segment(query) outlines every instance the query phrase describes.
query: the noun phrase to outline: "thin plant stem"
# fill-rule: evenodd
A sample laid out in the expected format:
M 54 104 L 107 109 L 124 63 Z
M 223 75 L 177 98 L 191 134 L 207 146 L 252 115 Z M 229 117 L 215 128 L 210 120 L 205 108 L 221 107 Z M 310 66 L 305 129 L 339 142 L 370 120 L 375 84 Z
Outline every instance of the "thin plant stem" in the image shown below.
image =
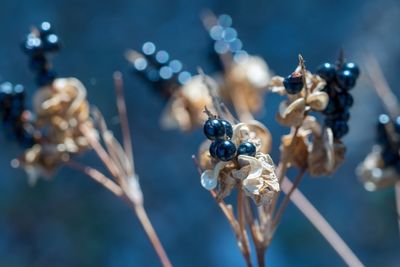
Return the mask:
M 373 86 L 385 107 L 390 116 L 394 119 L 400 115 L 400 107 L 399 102 L 396 96 L 390 88 L 381 68 L 376 58 L 370 54 L 365 57 L 365 66 L 368 74 L 373 84 Z
M 400 232 L 400 182 L 397 182 L 395 185 L 395 196 L 396 202 L 397 218 L 399 226 L 399 234 Z
M 86 166 L 74 161 L 70 161 L 65 164 L 65 165 L 73 169 L 81 172 L 85 174 L 89 177 L 117 196 L 118 197 L 123 197 L 123 192 L 121 188 L 113 181 L 98 170 L 88 166 Z
M 305 173 L 305 169 L 301 169 L 296 177 L 292 186 L 289 191 L 285 196 L 285 197 L 279 207 L 278 211 L 277 211 L 272 223 L 272 232 L 274 233 L 280 222 L 283 214 L 287 207 L 290 201 L 290 198 L 295 189 L 298 188 L 299 185 Z
M 242 243 L 243 248 L 244 252 L 244 256 L 246 261 L 247 266 L 250 267 L 252 266 L 251 257 L 250 246 L 246 229 L 246 222 L 244 202 L 246 201 L 245 196 L 243 190 L 239 188 L 238 191 L 237 201 L 238 217 L 239 224 Z
M 317 229 L 335 250 L 348 266 L 353 267 L 360 267 L 364 266 L 362 263 L 354 253 L 334 229 L 303 194 L 297 189 L 295 189 L 291 196 L 291 199 L 294 204 Z M 282 189 L 285 193 L 289 193 L 290 190 L 293 186 L 292 182 L 289 179 L 285 178 L 282 184 Z
M 115 85 L 116 97 L 118 111 L 120 120 L 121 120 L 121 127 L 123 138 L 123 143 L 124 149 L 130 161 L 133 163 L 133 159 L 132 144 L 130 136 L 131 136 L 129 128 L 129 126 L 127 114 L 126 104 L 124 100 L 125 99 L 124 95 L 122 74 L 119 72 L 115 72 L 113 76 Z M 134 166 L 131 167 L 134 169 Z

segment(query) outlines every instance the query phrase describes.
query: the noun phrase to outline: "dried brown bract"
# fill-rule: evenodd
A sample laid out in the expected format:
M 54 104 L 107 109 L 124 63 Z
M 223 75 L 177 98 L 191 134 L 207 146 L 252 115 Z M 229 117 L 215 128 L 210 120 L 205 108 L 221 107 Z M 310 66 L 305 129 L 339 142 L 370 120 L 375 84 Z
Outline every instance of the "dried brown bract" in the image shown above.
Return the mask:
M 97 137 L 97 132 L 94 128 L 93 123 L 89 115 L 89 104 L 86 98 L 86 89 L 80 81 L 74 78 L 58 78 L 51 85 L 39 88 L 34 97 L 34 112 L 36 115 L 36 119 L 33 123 L 34 128 L 39 141 L 31 148 L 26 151 L 20 160 L 24 168 L 29 174 L 31 181 L 35 181 L 40 176 L 50 177 L 57 168 L 63 163 L 69 160 L 71 155 L 80 153 L 86 151 L 90 146 L 86 138 L 79 129 L 83 125 L 90 129 L 93 135 Z
M 208 93 L 208 91 L 202 80 L 202 76 L 198 75 L 193 77 L 186 83 L 176 90 L 172 95 L 165 109 L 161 118 L 161 124 L 164 128 L 169 129 L 178 128 L 184 131 L 190 130 L 202 124 L 207 117 L 203 111 L 205 106 L 211 106 L 211 98 Z M 208 82 L 212 84 L 216 88 L 218 87 L 217 83 L 210 77 L 207 77 Z
M 225 162 L 216 160 L 211 157 L 209 152 L 204 145 L 201 149 L 199 155 L 201 167 L 206 170 L 201 174 L 201 183 L 203 187 L 209 190 L 217 189 L 217 199 L 220 201 L 231 193 L 235 187 L 240 187 L 245 193 L 249 197 L 258 205 L 265 205 L 269 203 L 279 190 L 279 184 L 275 172 L 275 168 L 271 157 L 267 154 L 271 146 L 271 139 L 269 131 L 260 123 L 255 121 L 250 123 L 240 123 L 234 126 L 232 141 L 237 146 L 244 142 L 251 142 L 256 146 L 257 152 L 255 156 L 239 155 L 235 159 Z

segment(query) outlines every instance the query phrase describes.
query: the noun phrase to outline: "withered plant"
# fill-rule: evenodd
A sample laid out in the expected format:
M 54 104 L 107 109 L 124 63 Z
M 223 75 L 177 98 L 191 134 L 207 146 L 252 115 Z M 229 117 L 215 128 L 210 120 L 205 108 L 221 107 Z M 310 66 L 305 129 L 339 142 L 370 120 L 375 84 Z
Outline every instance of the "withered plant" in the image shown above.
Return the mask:
M 130 207 L 141 223 L 163 266 L 172 266 L 147 215 L 143 203 L 143 196 L 138 176 L 135 170 L 132 146 L 123 91 L 122 76 L 118 71 L 114 75 L 117 106 L 121 124 L 123 140 L 122 144 L 115 138 L 113 132 L 109 130 L 101 113 L 97 108 L 91 107 L 87 99 L 87 92 L 83 84 L 77 78 L 57 78 L 53 71 L 47 53 L 58 51 L 59 47 L 59 41 L 48 22 L 43 22 L 39 28 L 33 28 L 27 37 L 23 45 L 24 50 L 30 58 L 30 66 L 36 75 L 36 80 L 39 87 L 33 97 L 33 111 L 21 110 L 23 102 L 23 92 L 20 86 L 13 87 L 9 84 L 3 84 L 1 92 L 1 105 L 4 115 L 13 114 L 9 133 L 18 137 L 17 140 L 25 146 L 25 152 L 20 158 L 13 160 L 12 164 L 16 167 L 20 166 L 25 169 L 32 184 L 40 177 L 52 178 L 57 169 L 64 166 L 82 172 L 121 199 Z M 107 170 L 108 175 L 79 161 L 75 160 L 75 156 L 89 150 L 94 151 Z

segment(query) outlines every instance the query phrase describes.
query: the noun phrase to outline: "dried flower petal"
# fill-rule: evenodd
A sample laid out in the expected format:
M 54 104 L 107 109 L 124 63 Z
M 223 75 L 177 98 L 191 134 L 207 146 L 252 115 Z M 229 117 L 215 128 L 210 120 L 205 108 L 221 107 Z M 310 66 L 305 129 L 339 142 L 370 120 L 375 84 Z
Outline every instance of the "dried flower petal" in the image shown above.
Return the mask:
M 356 171 L 361 181 L 364 185 L 365 189 L 369 191 L 373 191 L 395 185 L 400 179 L 400 176 L 394 167 L 385 167 L 381 155 L 382 148 L 376 144 L 373 149 L 367 156 L 363 162 L 358 166 Z
M 306 169 L 308 164 L 307 157 L 308 159 L 308 149 L 309 143 L 306 136 L 299 133 L 295 136 L 292 134 L 286 135 L 282 137 L 281 154 L 282 161 L 285 157 L 288 161 L 288 163 L 301 169 Z
M 284 125 L 289 126 L 300 126 L 302 123 L 304 119 L 305 115 L 305 103 L 304 98 L 300 98 L 296 100 L 289 104 L 286 102 L 282 102 L 279 107 L 279 112 L 277 118 L 278 122 Z
M 327 93 L 320 91 L 316 91 L 318 92 L 313 92 L 312 94 L 308 96 L 307 100 L 307 104 L 314 110 L 319 111 L 321 111 L 325 109 L 328 103 L 329 99 L 329 97 Z

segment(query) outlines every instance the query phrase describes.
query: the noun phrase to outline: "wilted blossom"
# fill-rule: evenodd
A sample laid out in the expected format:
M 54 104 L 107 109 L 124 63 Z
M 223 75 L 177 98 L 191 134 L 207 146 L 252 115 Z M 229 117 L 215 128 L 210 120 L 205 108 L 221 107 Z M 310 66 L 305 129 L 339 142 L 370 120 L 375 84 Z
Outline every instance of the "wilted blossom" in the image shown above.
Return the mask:
M 287 94 L 283 84 L 284 78 L 279 76 L 273 77 L 269 86 L 269 87 L 272 92 L 287 96 L 287 100 L 282 101 L 279 107 L 279 111 L 277 117 L 278 122 L 286 126 L 300 126 L 308 111 L 321 111 L 325 109 L 329 101 L 329 95 L 325 92 L 321 91 L 325 86 L 326 82 L 317 75 L 313 75 L 310 71 L 306 71 L 306 85 L 300 93 L 296 94 Z M 294 71 L 297 72 L 301 71 L 300 66 Z
M 399 171 L 393 166 L 385 166 L 384 162 L 382 158 L 382 152 L 381 154 L 382 147 L 377 144 L 367 156 L 362 163 L 360 163 L 357 169 L 357 173 L 363 183 L 366 190 L 370 191 L 374 191 L 378 189 L 387 187 L 395 185 L 400 179 Z
M 240 155 L 232 161 L 224 162 L 215 160 L 210 156 L 208 151 L 204 150 L 200 150 L 200 164 L 203 169 L 207 169 L 201 175 L 201 185 L 208 190 L 217 189 L 217 199 L 221 200 L 230 194 L 235 187 L 240 187 L 245 193 L 249 197 L 258 205 L 266 205 L 273 199 L 280 190 L 279 184 L 275 172 L 274 163 L 268 153 L 271 146 L 271 139 L 268 130 L 258 122 L 252 122 L 250 123 L 241 123 L 234 126 L 234 133 L 232 139 L 236 146 L 245 141 L 251 142 L 256 145 L 257 151 L 255 157 L 244 155 Z
M 201 125 L 207 117 L 203 111 L 205 106 L 211 106 L 211 98 L 201 76 L 197 75 L 192 78 L 173 93 L 163 113 L 161 120 L 161 124 L 164 128 L 169 129 L 178 128 L 184 131 L 190 130 L 197 126 Z M 208 83 L 212 84 L 215 88 L 219 87 L 211 77 L 207 77 Z
M 93 123 L 90 117 L 90 109 L 86 97 L 86 89 L 80 81 L 74 78 L 60 78 L 55 80 L 51 85 L 39 88 L 34 97 L 34 113 L 36 118 L 32 123 L 36 137 L 38 141 L 33 147 L 27 149 L 23 155 L 19 160 L 33 183 L 39 176 L 50 176 L 54 171 L 61 164 L 69 160 L 71 155 L 81 153 L 89 148 L 89 144 L 86 138 L 79 129 L 83 126 L 91 130 L 93 135 L 97 137 L 97 132 L 94 128 Z

